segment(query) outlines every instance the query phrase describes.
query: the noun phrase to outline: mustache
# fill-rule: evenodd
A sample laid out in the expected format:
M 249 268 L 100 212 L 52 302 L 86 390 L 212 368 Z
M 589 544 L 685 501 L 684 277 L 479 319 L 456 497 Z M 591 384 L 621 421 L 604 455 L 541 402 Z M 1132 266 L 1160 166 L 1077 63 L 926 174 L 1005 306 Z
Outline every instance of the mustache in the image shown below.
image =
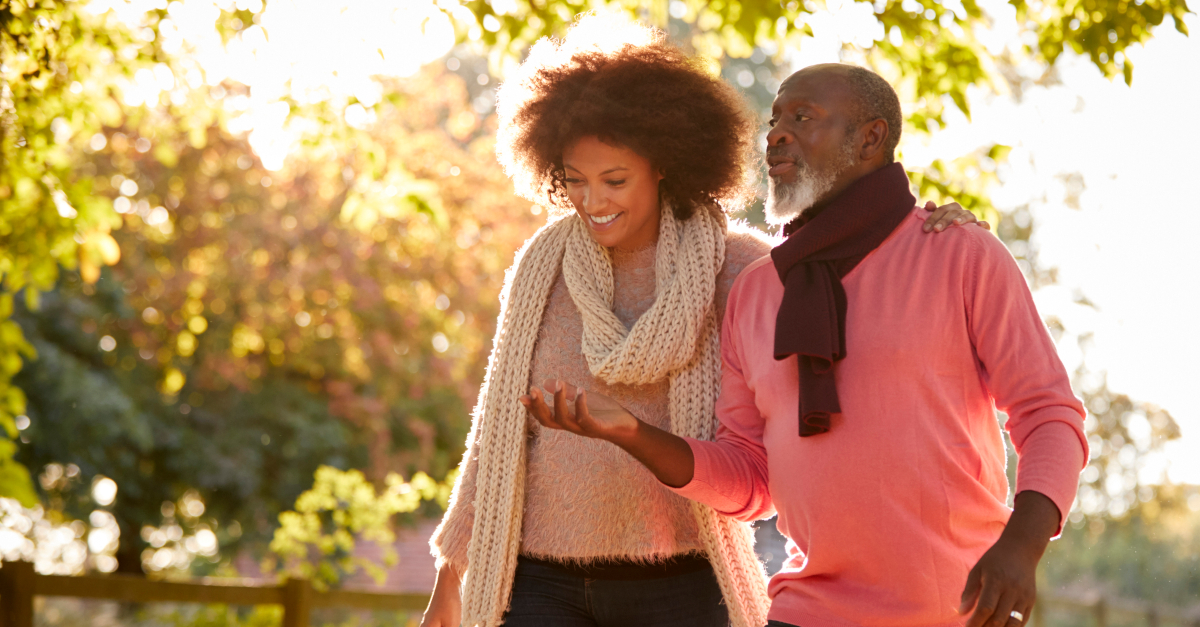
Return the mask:
M 765 159 L 769 159 L 773 157 L 781 157 L 793 162 L 798 166 L 803 167 L 807 166 L 807 162 L 798 154 L 790 154 L 787 150 L 785 146 L 769 146 L 766 150 Z

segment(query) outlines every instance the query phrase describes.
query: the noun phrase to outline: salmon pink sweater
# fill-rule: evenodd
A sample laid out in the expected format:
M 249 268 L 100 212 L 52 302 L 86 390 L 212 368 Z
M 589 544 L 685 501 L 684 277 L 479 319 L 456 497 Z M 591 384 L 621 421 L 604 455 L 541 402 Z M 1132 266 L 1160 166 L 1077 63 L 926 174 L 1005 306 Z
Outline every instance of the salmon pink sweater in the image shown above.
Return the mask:
M 830 432 L 802 439 L 798 434 L 798 378 L 796 356 L 774 360 L 773 338 L 783 287 L 768 256 L 743 270 L 730 293 L 722 331 L 723 381 L 716 409 L 721 424 L 715 442 L 687 440 L 695 456 L 695 477 L 675 492 L 745 521 L 779 514 L 779 530 L 788 537 L 788 560 L 770 582 L 771 619 L 806 627 L 960 625 L 966 620 L 955 612 L 970 569 L 999 536 L 1009 516 L 1005 445 L 995 409 L 1008 413 L 1006 428 L 1019 456 L 1016 491 L 1033 490 L 1048 496 L 1066 517 L 1087 455 L 1081 402 L 1072 394 L 1069 380 L 1017 266 L 1004 245 L 986 230 L 970 225 L 927 237 L 920 228 L 928 213 L 918 208 L 842 281 L 849 301 L 846 328 L 847 357 L 834 366 L 842 413 L 833 415 Z

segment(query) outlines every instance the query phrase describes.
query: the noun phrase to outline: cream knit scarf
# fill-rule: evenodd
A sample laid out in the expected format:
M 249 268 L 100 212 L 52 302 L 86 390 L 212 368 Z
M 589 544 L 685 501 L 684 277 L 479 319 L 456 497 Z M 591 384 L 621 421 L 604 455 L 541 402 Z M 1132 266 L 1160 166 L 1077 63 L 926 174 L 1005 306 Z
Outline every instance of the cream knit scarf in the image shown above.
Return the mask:
M 716 277 L 724 262 L 727 221 L 718 209 L 701 209 L 681 223 L 663 206 L 656 257 L 656 301 L 629 330 L 613 314 L 613 276 L 609 252 L 591 238 L 582 219 L 574 214 L 546 225 L 524 246 L 506 279 L 497 334 L 474 420 L 479 453 L 475 512 L 463 592 L 463 626 L 497 627 L 501 624 L 510 599 L 521 534 L 525 481 L 526 414 L 518 399 L 529 388 L 534 347 L 546 303 L 560 269 L 583 321 L 582 348 L 593 375 L 609 383 L 646 384 L 669 378 L 669 407 L 673 434 L 711 440 L 716 422 L 714 408 L 720 381 L 719 335 L 714 302 Z M 765 623 L 769 603 L 763 570 L 754 552 L 751 528 L 696 502 L 692 503 L 701 538 L 722 590 L 734 627 L 759 627 Z

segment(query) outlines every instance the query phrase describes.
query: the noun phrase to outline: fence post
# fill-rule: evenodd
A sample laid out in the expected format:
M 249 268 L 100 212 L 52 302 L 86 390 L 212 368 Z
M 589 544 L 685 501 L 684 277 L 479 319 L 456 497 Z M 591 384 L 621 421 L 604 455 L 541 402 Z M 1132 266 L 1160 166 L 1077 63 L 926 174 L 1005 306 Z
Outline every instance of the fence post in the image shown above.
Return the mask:
M 23 561 L 9 562 L 5 561 L 0 569 L 0 625 L 7 627 L 32 627 L 34 615 L 33 607 L 35 570 L 32 563 Z
M 1093 607 L 1093 612 L 1097 627 L 1107 627 L 1107 606 L 1104 598 L 1100 597 Z
M 282 627 L 309 627 L 312 598 L 312 588 L 308 580 L 302 579 L 288 578 L 284 588 L 284 609 Z

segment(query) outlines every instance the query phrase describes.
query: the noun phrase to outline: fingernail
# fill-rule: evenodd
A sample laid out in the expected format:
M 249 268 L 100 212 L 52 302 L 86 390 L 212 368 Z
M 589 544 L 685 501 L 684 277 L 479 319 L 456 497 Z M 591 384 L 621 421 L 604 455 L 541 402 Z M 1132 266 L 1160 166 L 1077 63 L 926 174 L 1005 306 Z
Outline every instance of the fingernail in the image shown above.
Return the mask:
M 556 381 L 555 384 L 555 391 L 558 392 L 563 390 L 563 383 L 560 381 Z
M 934 228 L 939 232 L 945 228 L 940 224 L 939 224 Z

